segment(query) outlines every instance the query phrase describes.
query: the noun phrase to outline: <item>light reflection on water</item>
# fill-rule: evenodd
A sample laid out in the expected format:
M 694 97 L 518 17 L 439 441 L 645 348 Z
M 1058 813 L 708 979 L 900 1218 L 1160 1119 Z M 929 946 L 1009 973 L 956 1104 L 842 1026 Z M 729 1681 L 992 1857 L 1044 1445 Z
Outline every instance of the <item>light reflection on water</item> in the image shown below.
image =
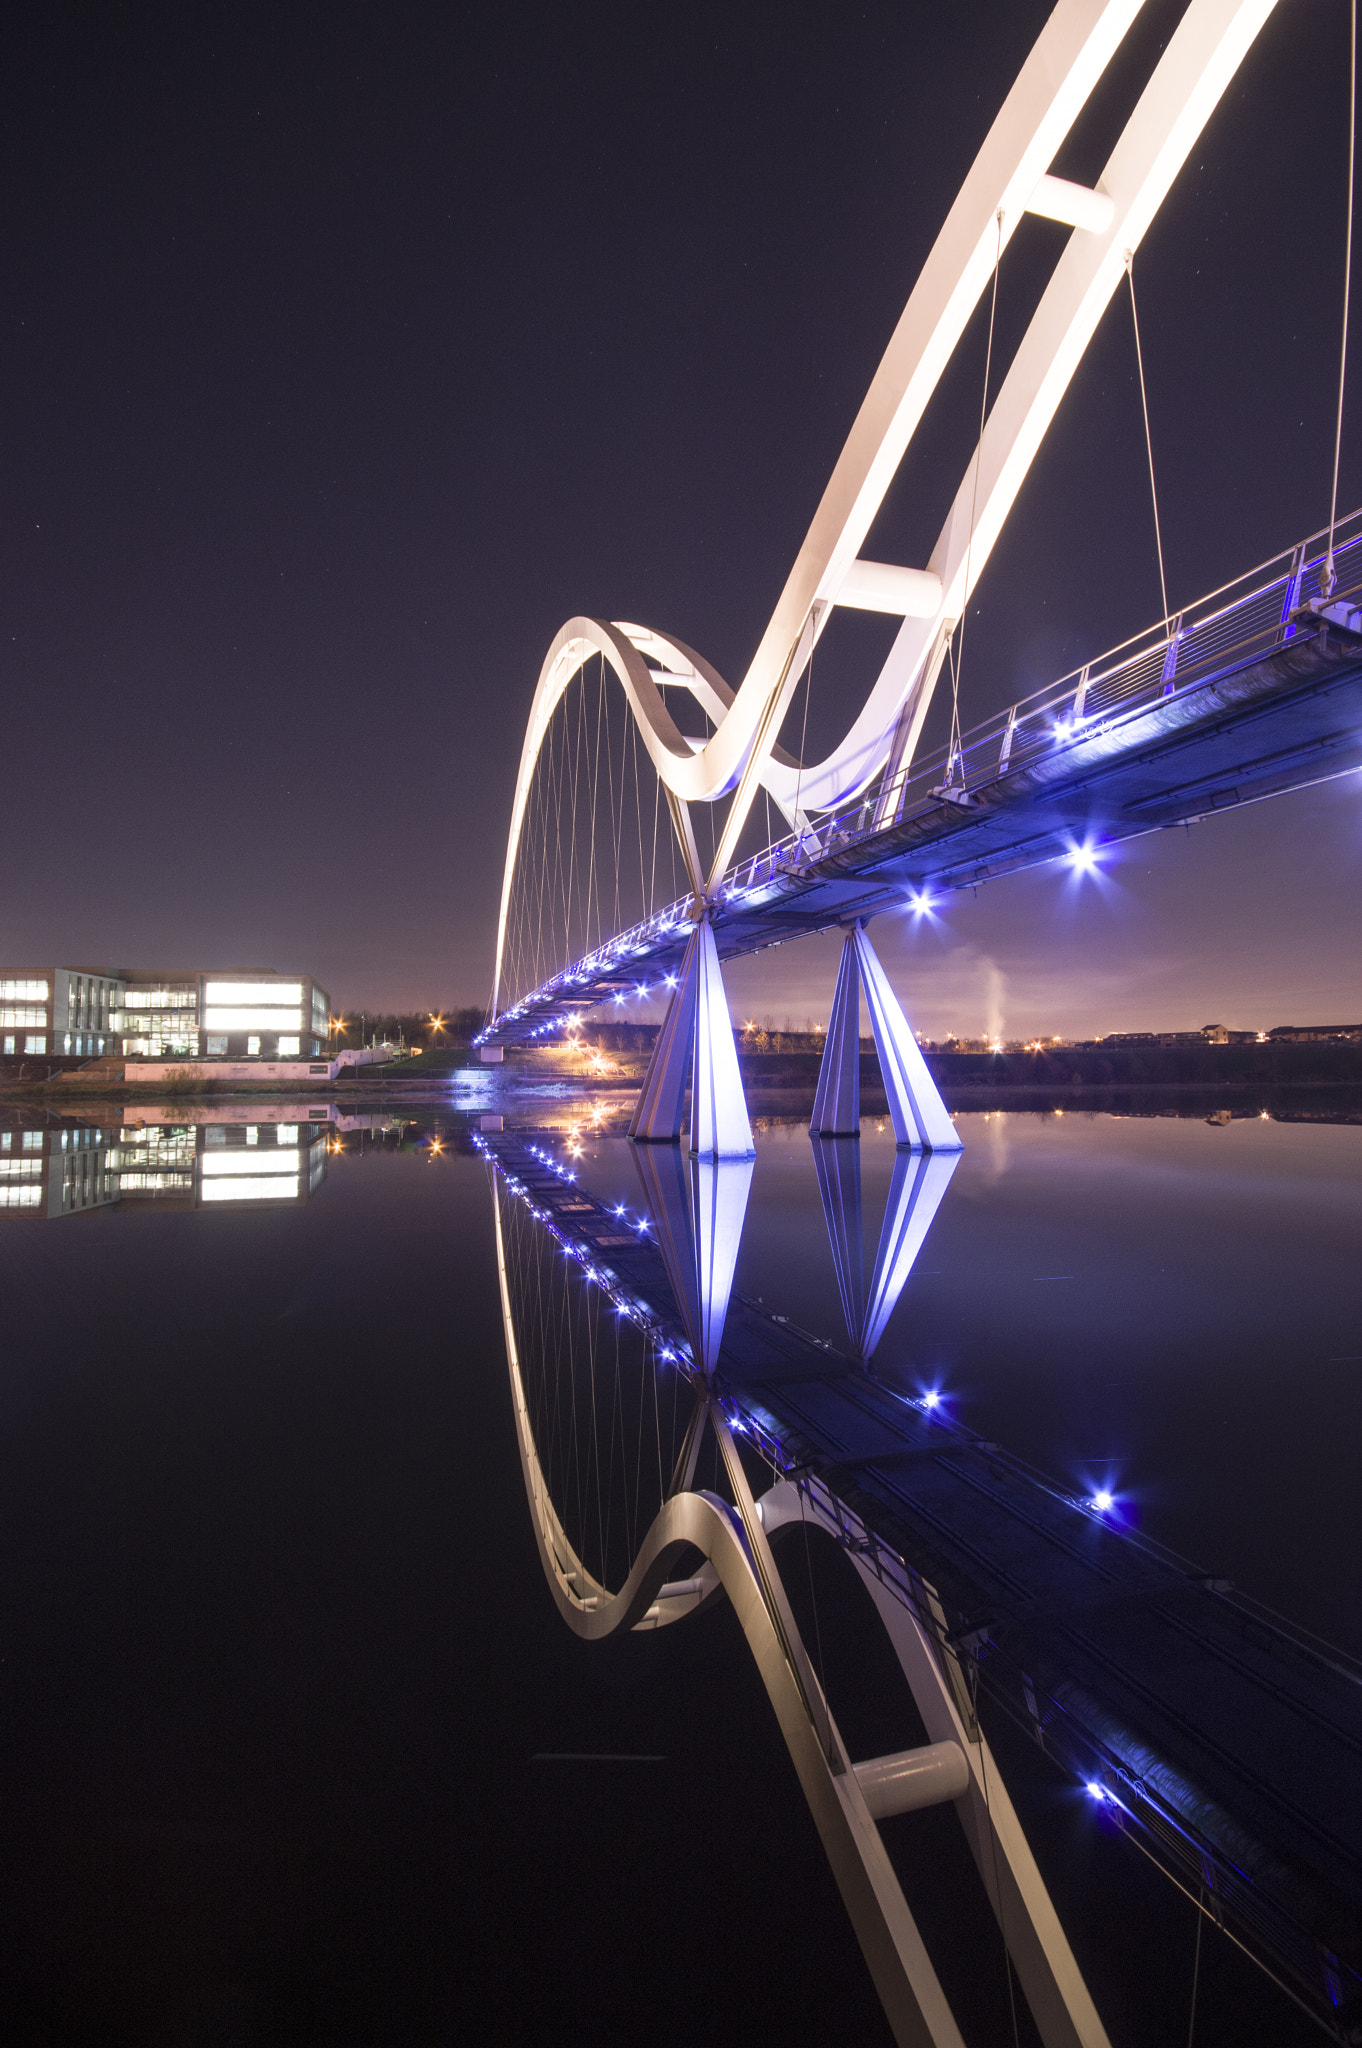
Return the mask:
M 326 1813 L 351 1780 L 378 1811 L 383 1801 L 357 1762 L 394 1730 L 386 1767 L 415 1743 L 410 1828 L 447 1756 L 463 1799 L 469 1754 L 488 1759 L 496 1811 L 454 1846 L 499 1841 L 523 1791 L 524 1757 L 543 1750 L 672 1749 L 680 1737 L 644 1732 L 640 1671 L 657 1672 L 655 1713 L 680 1697 L 709 1769 L 714 1718 L 685 1704 L 720 1659 L 714 1646 L 626 1648 L 607 1685 L 561 1650 L 529 1546 L 491 1307 L 495 1286 L 484 1169 L 466 1155 L 465 1125 L 439 1107 L 344 1120 L 313 1105 L 216 1105 L 201 1118 L 173 1105 L 128 1112 L 115 1127 L 0 1118 L 0 1185 L 40 1190 L 37 1202 L 0 1211 L 0 1246 L 12 1305 L 27 1290 L 23 1340 L 10 1346 L 12 1490 L 21 1501 L 29 1463 L 43 1476 L 9 1540 L 16 1584 L 35 1586 L 26 1673 L 45 1709 L 23 1755 L 37 1758 L 69 1707 L 62 1655 L 41 1630 L 91 1595 L 105 1556 L 132 1558 L 110 1597 L 107 1641 L 93 1636 L 77 1753 L 99 1758 L 110 1668 L 137 1709 L 114 1719 L 173 1824 L 228 1835 L 273 1781 L 267 1758 L 232 1799 L 194 1784 L 208 1821 L 160 1770 L 161 1726 L 204 1726 L 203 1756 L 287 1723 L 275 1695 L 306 1694 L 290 1769 L 340 1726 L 357 1666 L 371 1690 L 357 1738 L 317 1792 Z M 1111 1481 L 1151 1533 L 1326 1636 L 1357 1646 L 1359 1581 L 1352 1501 L 1362 1379 L 1362 1125 L 1000 1113 L 961 1116 L 965 1144 L 872 1350 L 875 1372 L 909 1394 L 939 1388 L 951 1414 L 1077 1491 Z M 800 1120 L 761 1122 L 733 1286 L 841 1349 L 868 1348 L 882 1218 L 892 1193 L 915 1192 L 888 1131 L 868 1119 L 856 1150 L 862 1223 L 860 1295 L 834 1261 L 814 1146 Z M 636 1154 L 619 1133 L 565 1112 L 543 1146 L 636 1219 L 644 1202 Z M 537 1841 L 518 1836 L 506 1856 L 504 1926 L 518 1930 Z M 471 1608 L 448 1673 L 419 1662 L 413 1644 L 441 1643 L 465 1582 Z M 64 1605 L 43 1591 L 61 1541 L 71 1546 Z M 48 1435 L 30 1431 L 23 1402 L 57 1401 Z M 639 1792 L 640 1840 L 653 1841 L 657 1792 Z M 468 1667 L 468 1641 L 496 1681 L 483 1701 Z M 449 1392 L 443 1435 L 431 1434 L 430 1387 Z M 86 1498 L 108 1504 L 87 1545 L 80 1536 Z M 584 1822 L 571 1808 L 558 1855 L 575 1854 Z M 424 1747 L 411 1732 L 428 1697 L 437 1701 Z M 777 1775 L 762 1810 L 766 1825 L 790 1788 Z M 348 1835 L 369 1859 L 369 1806 Z M 148 1703 L 146 1755 L 126 1733 Z M 773 1731 L 753 1715 L 757 1770 Z M 442 1920 L 425 1931 L 433 1954 L 452 1941 Z M 665 1478 L 674 1443 L 659 1431 L 656 1464 Z M 125 1602 L 145 1631 L 126 1651 Z M 307 1882 L 321 1889 L 326 1858 L 318 1851 Z M 678 1843 L 694 1835 L 689 1789 Z M 236 1590 L 224 1622 L 217 1580 Z M 404 1658 L 421 1679 L 394 1684 Z M 491 1610 L 516 1618 L 488 1634 Z
M 1362 1126 L 1240 1118 L 991 1112 L 959 1117 L 965 1148 L 873 1356 L 877 1375 L 912 1395 L 939 1388 L 945 1409 L 1079 1493 L 1112 1487 L 1150 1534 L 1241 1583 L 1261 1599 L 1349 1647 L 1362 1646 L 1362 1568 L 1353 1534 L 1352 1478 L 1362 1398 Z M 757 1128 L 757 1161 L 735 1275 L 736 1289 L 843 1349 L 852 1348 L 808 1129 L 793 1119 Z M 867 1287 L 896 1163 L 892 1133 L 867 1120 L 859 1146 Z M 593 1191 L 638 1208 L 639 1186 L 628 1141 L 578 1128 L 576 1168 Z
M 1173 1116 L 991 1111 L 959 1116 L 965 1148 L 895 1272 L 880 1271 L 874 1371 L 909 1395 L 939 1389 L 944 1409 L 1077 1491 L 1113 1488 L 1151 1535 L 1240 1582 L 1262 1600 L 1349 1647 L 1362 1646 L 1362 1571 L 1351 1523 L 1354 1453 L 1362 1410 L 1362 1124 L 1184 1112 Z M 139 1106 L 111 1125 L 0 1115 L 0 1228 L 106 1212 L 293 1208 L 316 1198 L 345 1166 L 345 1147 L 384 1137 L 421 1143 L 432 1166 L 469 1121 L 432 1108 L 352 1115 L 318 1103 Z M 814 1147 L 802 1117 L 756 1119 L 757 1158 L 736 1258 L 735 1289 L 844 1350 L 862 1350 L 848 1322 L 848 1286 L 873 1320 L 882 1225 L 902 1163 L 886 1121 L 867 1117 L 854 1154 L 863 1228 L 860 1272 L 839 1271 L 827 1222 L 828 1162 L 848 1141 Z M 638 1215 L 646 1209 L 635 1148 L 622 1136 L 620 1112 L 557 1104 L 549 1143 L 594 1192 Z

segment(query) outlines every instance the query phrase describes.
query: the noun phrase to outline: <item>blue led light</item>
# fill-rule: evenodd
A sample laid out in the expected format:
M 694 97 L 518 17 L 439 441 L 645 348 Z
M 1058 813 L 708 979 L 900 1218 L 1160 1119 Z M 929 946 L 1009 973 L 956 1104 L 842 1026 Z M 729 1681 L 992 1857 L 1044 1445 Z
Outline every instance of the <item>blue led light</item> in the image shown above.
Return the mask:
M 1098 1513 L 1108 1513 L 1114 1505 L 1114 1497 L 1111 1492 L 1105 1489 L 1099 1489 L 1092 1497 L 1092 1506 Z

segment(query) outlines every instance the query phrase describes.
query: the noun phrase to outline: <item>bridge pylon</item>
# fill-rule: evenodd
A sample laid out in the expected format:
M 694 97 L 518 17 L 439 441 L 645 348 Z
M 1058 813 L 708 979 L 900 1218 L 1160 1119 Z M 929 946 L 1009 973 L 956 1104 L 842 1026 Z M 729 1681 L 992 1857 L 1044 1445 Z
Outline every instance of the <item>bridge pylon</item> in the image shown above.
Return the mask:
M 859 1136 L 860 1121 L 860 992 L 864 990 L 897 1144 L 914 1150 L 959 1152 L 964 1146 L 940 1096 L 909 1024 L 862 923 L 858 922 L 847 935 L 842 953 L 810 1127 L 815 1136 Z
M 687 1082 L 691 1093 L 691 1154 L 702 1159 L 741 1159 L 756 1156 L 714 934 L 706 911 L 700 918 L 689 942 L 628 1131 L 630 1138 L 650 1142 L 675 1142 L 682 1134 Z

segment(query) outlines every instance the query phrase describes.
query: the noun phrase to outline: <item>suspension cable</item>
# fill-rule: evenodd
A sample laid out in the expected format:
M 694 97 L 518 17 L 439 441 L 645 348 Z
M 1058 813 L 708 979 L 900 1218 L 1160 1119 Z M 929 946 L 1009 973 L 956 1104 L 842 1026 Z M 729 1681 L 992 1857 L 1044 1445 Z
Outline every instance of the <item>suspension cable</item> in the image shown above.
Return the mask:
M 980 472 L 982 463 L 982 445 L 987 416 L 989 384 L 994 337 L 1004 218 L 1004 211 L 1000 208 L 997 215 L 997 244 L 993 269 L 978 443 L 975 454 L 970 523 L 966 551 L 963 601 L 957 631 L 959 645 L 953 635 L 951 657 L 952 703 L 951 731 L 945 779 L 948 788 L 953 781 L 955 764 L 960 755 L 959 685 L 966 619 L 971 588 L 970 580 Z
M 796 848 L 802 852 L 803 838 L 803 827 L 801 823 L 800 799 L 802 788 L 802 777 L 806 747 L 808 712 L 812 686 L 814 651 L 811 646 L 805 684 L 805 692 L 794 809 L 794 827 L 796 835 Z
M 1188 2033 L 1187 2038 L 1187 2048 L 1194 2048 L 1202 1936 L 1205 1916 L 1204 1891 L 1199 1891 L 1197 1899 L 1197 1921 Z
M 1133 274 L 1133 251 L 1127 249 L 1125 253 L 1125 267 L 1128 280 L 1147 453 L 1164 622 L 1168 622 L 1170 616 L 1167 595 L 1150 425 L 1139 325 Z
M 1336 582 L 1334 551 L 1349 316 L 1351 254 L 1353 227 L 1356 117 L 1357 40 L 1357 3 L 1352 0 L 1350 11 L 1350 66 L 1347 231 L 1345 254 L 1342 333 L 1341 337 L 1335 441 L 1328 550 L 1320 579 L 1321 592 L 1326 599 L 1331 596 Z

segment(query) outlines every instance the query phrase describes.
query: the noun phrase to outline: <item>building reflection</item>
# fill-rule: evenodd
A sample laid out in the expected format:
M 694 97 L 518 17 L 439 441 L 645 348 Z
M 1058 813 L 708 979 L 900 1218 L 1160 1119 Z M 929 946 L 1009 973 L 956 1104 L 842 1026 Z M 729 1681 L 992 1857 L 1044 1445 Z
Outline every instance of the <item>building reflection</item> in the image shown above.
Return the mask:
M 188 1122 L 173 1109 L 149 1108 L 112 1127 L 73 1124 L 0 1127 L 0 1218 L 62 1219 L 114 1207 L 153 1206 L 159 1210 L 279 1207 L 300 1204 L 316 1192 L 325 1175 L 331 1117 L 325 1108 L 274 1110 L 254 1104 L 223 1111 L 213 1122 Z

